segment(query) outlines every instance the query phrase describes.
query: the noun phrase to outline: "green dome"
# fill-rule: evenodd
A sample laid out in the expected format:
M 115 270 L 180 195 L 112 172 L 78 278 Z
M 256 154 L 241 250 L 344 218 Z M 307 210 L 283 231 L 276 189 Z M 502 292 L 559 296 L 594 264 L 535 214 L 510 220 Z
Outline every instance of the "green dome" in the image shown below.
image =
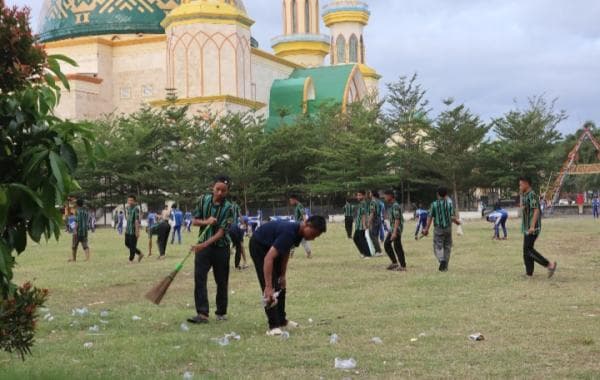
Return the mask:
M 182 0 L 44 0 L 44 5 L 40 18 L 40 38 L 42 42 L 46 42 L 84 36 L 93 36 L 107 34 L 131 34 L 135 33 L 158 34 L 164 33 L 164 29 L 160 26 L 160 22 L 165 18 L 167 12 L 175 8 Z

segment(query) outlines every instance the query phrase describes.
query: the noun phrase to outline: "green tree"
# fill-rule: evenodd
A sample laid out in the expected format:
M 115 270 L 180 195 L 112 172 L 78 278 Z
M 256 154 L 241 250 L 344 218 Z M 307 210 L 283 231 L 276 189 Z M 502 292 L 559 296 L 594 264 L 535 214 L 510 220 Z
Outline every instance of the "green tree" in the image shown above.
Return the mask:
M 480 148 L 490 127 L 486 125 L 463 104 L 453 106 L 454 102 L 451 98 L 443 102 L 448 108 L 439 115 L 429 135 L 429 140 L 434 150 L 432 161 L 434 165 L 434 169 L 442 180 L 450 186 L 452 190 L 457 209 L 460 205 L 458 195 L 459 191 L 464 191 L 475 185 L 470 179 L 473 171 L 476 167 Z

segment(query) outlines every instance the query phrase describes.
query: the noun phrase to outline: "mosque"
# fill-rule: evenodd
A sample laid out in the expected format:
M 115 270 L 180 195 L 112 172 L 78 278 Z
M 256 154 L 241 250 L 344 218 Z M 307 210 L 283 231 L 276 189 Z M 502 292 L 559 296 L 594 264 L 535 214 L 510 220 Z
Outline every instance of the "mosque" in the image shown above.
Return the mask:
M 370 19 L 369 7 L 365 2 L 352 0 L 333 0 L 321 8 L 318 0 L 270 0 L 282 8 L 282 35 L 272 39 L 272 52 L 263 50 L 252 36 L 251 28 L 254 23 L 241 0 L 45 0 L 40 22 L 40 37 L 49 54 L 63 54 L 72 58 L 79 64 L 76 68 L 64 65 L 63 69 L 70 81 L 71 90 L 63 93 L 57 113 L 61 117 L 73 119 L 94 119 L 106 114 L 135 112 L 144 104 L 160 106 L 165 104 L 168 92 L 175 92 L 178 104 L 188 104 L 193 111 L 220 113 L 254 110 L 266 116 L 269 128 L 274 128 L 293 117 L 314 111 L 320 104 L 333 103 L 345 109 L 347 105 L 377 92 L 380 75 L 366 64 L 366 44 L 362 34 Z M 328 35 L 321 33 L 321 13 Z M 274 12 L 272 7 L 264 12 Z

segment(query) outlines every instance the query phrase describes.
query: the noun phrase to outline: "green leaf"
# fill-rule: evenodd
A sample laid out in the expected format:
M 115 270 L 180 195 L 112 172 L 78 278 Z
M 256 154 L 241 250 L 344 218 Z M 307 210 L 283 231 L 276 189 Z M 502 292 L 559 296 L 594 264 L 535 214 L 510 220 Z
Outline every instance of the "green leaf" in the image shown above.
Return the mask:
M 33 241 L 37 243 L 41 240 L 41 235 L 45 232 L 47 223 L 49 222 L 47 218 L 41 213 L 38 213 L 34 218 L 30 225 L 29 234 Z
M 71 145 L 65 143 L 61 145 L 61 149 L 60 153 L 62 158 L 72 173 L 76 170 L 78 163 L 77 155 L 75 151 Z
M 22 193 L 28 196 L 39 208 L 43 208 L 43 204 L 41 200 L 38 196 L 33 190 L 26 186 L 22 184 L 18 183 L 12 183 L 8 185 L 9 190 L 12 191 L 19 193 Z
M 18 254 L 22 253 L 25 249 L 27 244 L 27 230 L 24 224 L 20 224 L 14 229 L 9 231 L 9 234 L 11 237 L 13 247 L 17 252 Z
M 34 170 L 38 169 L 39 166 L 42 161 L 46 158 L 48 154 L 48 150 L 43 150 L 43 151 L 36 153 L 32 159 L 29 162 L 26 167 L 24 171 L 23 178 L 27 178 L 31 175 Z
M 8 214 L 9 204 L 8 199 L 7 192 L 5 188 L 0 187 L 0 231 L 4 230 L 5 227 Z
M 67 56 L 59 54 L 55 54 L 51 55 L 47 58 L 52 59 L 58 61 L 62 61 L 74 67 L 78 67 L 78 65 L 76 61 Z
M 50 152 L 50 162 L 52 173 L 56 180 L 58 188 L 63 195 L 65 193 L 64 174 L 61 168 L 61 158 L 54 152 Z
M 0 239 L 0 272 L 10 281 L 12 278 L 12 265 L 14 261 L 10 252 L 10 248 L 9 247 L 4 240 L 5 239 Z

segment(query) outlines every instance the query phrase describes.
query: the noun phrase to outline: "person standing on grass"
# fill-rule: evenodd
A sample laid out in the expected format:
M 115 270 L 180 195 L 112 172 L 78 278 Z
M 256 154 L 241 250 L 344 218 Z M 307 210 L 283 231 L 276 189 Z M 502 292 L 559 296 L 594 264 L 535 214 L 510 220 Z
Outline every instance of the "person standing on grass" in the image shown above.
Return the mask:
M 121 235 L 123 234 L 124 220 L 125 218 L 124 213 L 123 211 L 119 211 L 117 225 L 117 230 L 120 236 Z
M 424 231 L 427 225 L 428 213 L 428 212 L 424 207 L 422 204 L 419 204 L 414 216 L 415 220 L 417 221 L 415 235 L 415 240 L 419 240 L 419 232 Z
M 95 233 L 97 223 L 96 214 L 96 209 L 92 209 L 90 213 L 89 220 L 89 229 L 93 232 L 91 233 Z
M 521 177 L 519 180 L 519 189 L 521 194 L 522 222 L 522 231 L 524 235 L 523 254 L 527 277 L 532 277 L 534 272 L 535 262 L 548 269 L 548 277 L 551 278 L 554 274 L 557 268 L 557 262 L 551 263 L 538 252 L 534 247 L 535 243 L 541 232 L 542 227 L 540 206 L 538 197 L 532 189 L 532 181 L 527 177 Z
M 389 190 L 384 192 L 384 198 L 389 208 L 388 213 L 390 228 L 384 243 L 384 247 L 392 263 L 387 269 L 389 270 L 406 271 L 406 264 L 405 255 L 401 240 L 401 236 L 403 231 L 404 221 L 402 210 L 400 205 L 396 200 L 395 194 L 393 190 Z
M 231 239 L 233 245 L 235 249 L 235 254 L 234 265 L 237 270 L 244 270 L 248 268 L 246 255 L 244 248 L 244 231 L 240 227 L 240 225 L 242 218 L 241 208 L 239 206 L 235 201 L 232 201 L 233 217 L 233 222 L 229 230 L 229 235 Z M 243 266 L 241 264 L 243 258 Z
M 167 245 L 171 229 L 171 227 L 168 219 L 163 219 L 157 223 L 153 224 L 149 230 L 150 240 L 151 242 L 152 236 L 157 236 L 157 242 L 159 251 L 159 255 L 158 259 L 161 260 L 165 259 Z
M 187 211 L 184 216 L 185 226 L 186 229 L 188 233 L 191 232 L 192 220 L 192 213 L 189 211 Z
M 89 261 L 90 257 L 90 250 L 88 244 L 88 240 L 89 214 L 88 209 L 84 207 L 84 202 L 82 199 L 78 199 L 76 203 L 77 207 L 73 231 L 72 244 L 72 257 L 68 262 L 76 262 L 77 251 L 80 243 L 85 253 L 85 261 Z
M 129 247 L 129 262 L 131 265 L 137 254 L 138 258 L 138 263 L 145 257 L 137 247 L 137 243 L 140 235 L 140 229 L 141 223 L 139 206 L 137 204 L 137 200 L 134 195 L 130 195 L 127 200 L 126 217 L 127 224 L 125 234 L 125 244 L 128 249 Z
M 343 208 L 345 220 L 345 227 L 348 239 L 352 239 L 352 232 L 354 213 L 354 206 L 351 204 L 349 199 L 347 199 L 345 204 Z
M 294 219 L 297 223 L 301 223 L 307 220 L 305 207 L 300 203 L 297 195 L 292 194 L 289 198 L 289 204 L 294 207 Z M 303 240 L 301 244 L 306 254 L 306 257 L 310 259 L 312 256 L 312 250 L 310 245 L 307 241 Z
M 147 216 L 147 226 L 146 231 L 148 235 L 149 240 L 148 243 L 148 257 L 152 257 L 152 251 L 153 245 L 152 247 L 153 228 L 157 223 L 157 217 L 156 213 L 152 212 L 149 212 Z
M 592 199 L 593 218 L 596 219 L 600 218 L 600 199 L 599 199 L 597 194 L 595 194 L 593 200 Z
M 195 283 L 194 292 L 197 315 L 187 320 L 194 324 L 203 324 L 209 322 L 209 306 L 207 284 L 208 272 L 212 269 L 217 287 L 216 300 L 216 317 L 218 321 L 226 321 L 228 304 L 228 286 L 230 266 L 230 242 L 227 234 L 233 221 L 233 214 L 232 205 L 227 199 L 231 182 L 230 178 L 226 176 L 217 176 L 214 182 L 212 192 L 201 197 L 196 208 L 193 213 L 193 222 L 195 226 L 200 226 L 200 234 L 202 238 L 191 248 L 195 255 L 195 272 L 194 277 Z
M 372 241 L 375 248 L 375 257 L 378 257 L 382 256 L 382 252 L 381 245 L 379 241 L 381 225 L 381 218 L 382 212 L 378 191 L 373 190 L 369 193 L 368 214 L 368 228 L 370 235 Z
M 500 227 L 503 231 L 503 240 L 507 240 L 507 232 L 506 223 L 508 219 L 508 212 L 498 206 L 497 206 L 495 210 L 486 218 L 488 222 L 494 223 L 494 233 L 493 240 L 500 240 Z
M 460 222 L 457 217 L 451 200 L 448 196 L 448 190 L 444 187 L 440 187 L 437 192 L 437 200 L 432 203 L 430 209 L 426 227 L 421 234 L 428 236 L 432 223 L 435 226 L 433 242 L 434 248 L 434 253 L 439 262 L 439 271 L 444 273 L 448 271 L 453 241 L 452 240 L 452 223 L 460 226 Z
M 293 328 L 298 327 L 298 323 L 288 320 L 286 313 L 286 292 L 287 288 L 286 273 L 291 250 L 300 245 L 301 241 L 312 241 L 326 232 L 326 219 L 320 216 L 313 216 L 305 221 L 299 222 L 276 221 L 267 223 L 258 228 L 250 240 L 250 254 L 253 260 L 265 303 L 265 312 L 267 316 L 269 325 L 268 336 L 278 336 L 283 334 L 282 328 Z
M 173 222 L 174 222 L 173 232 L 171 242 L 171 244 L 174 244 L 175 238 L 176 234 L 178 239 L 178 244 L 181 244 L 181 230 L 183 223 L 183 215 L 182 211 L 178 208 L 176 204 L 175 203 L 172 207 L 172 214 L 171 212 Z
M 355 221 L 354 220 L 355 230 L 353 240 L 362 258 L 368 258 L 372 257 L 365 234 L 367 229 L 367 224 L 368 206 L 366 202 L 366 191 L 358 191 L 356 197 L 358 204 L 356 208 Z

